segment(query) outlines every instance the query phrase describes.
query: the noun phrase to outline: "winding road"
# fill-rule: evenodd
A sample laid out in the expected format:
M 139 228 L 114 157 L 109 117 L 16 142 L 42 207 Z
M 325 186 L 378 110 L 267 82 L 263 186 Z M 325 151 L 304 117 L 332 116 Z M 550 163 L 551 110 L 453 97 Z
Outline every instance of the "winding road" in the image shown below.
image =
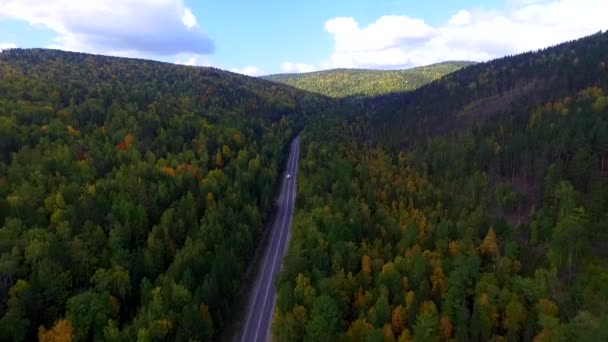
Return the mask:
M 300 144 L 299 146 L 299 136 L 292 141 L 286 170 L 282 181 L 281 190 L 277 206 L 277 213 L 272 228 L 270 241 L 263 258 L 257 281 L 250 296 L 246 319 L 240 338 L 240 342 L 249 342 L 266 341 L 270 339 L 270 332 L 276 292 L 274 280 L 281 267 L 283 258 L 288 244 L 295 200 L 297 171 Z

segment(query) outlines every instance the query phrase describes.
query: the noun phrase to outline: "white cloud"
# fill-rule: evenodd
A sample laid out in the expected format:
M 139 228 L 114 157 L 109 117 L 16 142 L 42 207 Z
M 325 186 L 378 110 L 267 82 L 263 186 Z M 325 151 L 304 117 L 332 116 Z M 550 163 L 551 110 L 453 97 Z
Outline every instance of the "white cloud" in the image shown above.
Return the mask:
M 460 26 L 463 25 L 467 25 L 471 24 L 472 18 L 472 16 L 470 12 L 465 10 L 461 10 L 451 17 L 448 23 L 450 25 Z
M 183 23 L 189 30 L 193 28 L 198 27 L 197 19 L 196 18 L 193 14 L 189 8 L 185 8 L 182 20 Z
M 246 75 L 251 76 L 260 76 L 265 74 L 263 70 L 255 66 L 247 66 L 243 68 L 233 68 L 229 69 L 229 71 Z
M 177 64 L 193 66 L 212 66 L 211 60 L 208 56 L 204 55 L 192 54 L 180 54 L 173 59 L 173 63 Z
M 0 53 L 2 50 L 16 48 L 17 46 L 16 44 L 12 43 L 0 43 Z
M 84 1 L 62 0 L 0 0 L 0 19 L 11 19 L 27 21 L 31 26 L 52 30 L 57 34 L 51 47 L 69 50 L 122 55 L 127 56 L 170 56 L 182 53 L 205 54 L 213 52 L 213 43 L 198 25 L 196 18 L 189 8 L 185 7 L 183 0 L 106 0 Z
M 182 61 L 177 61 L 176 64 L 180 64 L 192 66 L 197 65 L 197 58 L 195 57 L 190 57 L 189 59 Z
M 264 70 L 258 67 L 254 66 L 246 66 L 242 68 L 230 67 L 221 64 L 217 64 L 212 61 L 210 57 L 206 55 L 186 54 L 182 54 L 173 59 L 175 64 L 178 64 L 190 66 L 197 66 L 212 67 L 250 76 L 260 76 L 265 74 Z
M 281 70 L 286 73 L 303 73 L 312 72 L 318 69 L 314 66 L 309 64 L 301 63 L 300 63 L 285 62 L 281 64 Z
M 608 10 L 608 0 L 556 0 L 550 1 L 528 0 L 507 0 L 507 10 L 487 10 L 475 9 L 458 11 L 444 24 L 433 27 L 422 20 L 405 16 L 383 16 L 366 27 L 361 27 L 355 19 L 341 17 L 328 20 L 325 26 L 326 31 L 332 35 L 335 44 L 333 54 L 321 65 L 325 68 L 346 67 L 397 68 L 425 65 L 447 60 L 468 60 L 483 61 L 502 56 L 538 49 L 591 34 L 608 28 L 608 21 L 604 18 Z
M 415 41 L 429 37 L 434 30 L 420 19 L 412 19 L 405 16 L 384 16 L 364 29 L 360 28 L 358 23 L 352 18 L 341 17 L 328 20 L 325 25 L 325 29 L 334 36 L 337 51 L 352 52 L 366 52 L 379 50 L 398 46 L 411 41 Z

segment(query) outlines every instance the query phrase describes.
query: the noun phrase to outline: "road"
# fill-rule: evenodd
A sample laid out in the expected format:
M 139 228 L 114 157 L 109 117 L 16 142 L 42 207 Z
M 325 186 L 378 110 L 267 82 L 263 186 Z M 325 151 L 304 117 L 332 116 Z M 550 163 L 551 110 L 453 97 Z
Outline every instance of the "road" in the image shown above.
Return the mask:
M 272 228 L 269 244 L 263 258 L 257 281 L 250 296 L 246 319 L 240 339 L 241 342 L 249 342 L 266 341 L 270 339 L 270 332 L 276 292 L 274 280 L 281 267 L 283 258 L 288 244 L 295 200 L 297 170 L 299 155 L 299 137 L 295 137 L 291 144 L 286 171 L 282 176 L 282 184 L 277 206 L 277 211 Z

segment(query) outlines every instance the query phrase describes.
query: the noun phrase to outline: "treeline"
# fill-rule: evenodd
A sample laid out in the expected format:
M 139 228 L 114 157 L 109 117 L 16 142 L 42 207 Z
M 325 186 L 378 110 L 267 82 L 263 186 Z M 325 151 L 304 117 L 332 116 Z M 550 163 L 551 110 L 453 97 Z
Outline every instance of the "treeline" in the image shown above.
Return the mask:
M 432 65 L 401 70 L 377 70 L 355 69 L 338 69 L 298 74 L 281 74 L 262 77 L 268 80 L 289 85 L 301 89 L 336 98 L 376 96 L 391 93 L 410 91 L 464 67 L 471 65 L 471 62 L 454 62 L 441 63 Z
M 214 338 L 231 312 L 232 301 L 272 206 L 273 192 L 289 141 L 303 123 L 330 107 L 325 99 L 283 86 L 214 69 L 177 66 L 163 63 L 43 50 L 13 50 L 0 53 L 0 341 L 46 340 L 59 336 L 76 340 L 208 340 Z
M 608 340 L 608 256 L 605 252 L 608 229 L 608 103 L 605 68 L 600 61 L 608 58 L 607 34 L 599 34 L 567 45 L 467 68 L 410 94 L 369 100 L 360 104 L 362 111 L 347 118 L 307 126 L 302 136 L 302 158 L 298 182 L 298 203 L 291 242 L 280 279 L 273 335 L 280 341 L 321 340 L 382 341 L 484 341 L 489 340 L 580 341 Z M 508 74 L 491 79 L 516 85 L 535 78 L 528 94 L 489 110 L 471 110 L 494 91 L 488 85 L 478 100 L 470 87 L 441 90 L 450 80 L 479 79 L 486 69 L 511 64 Z M 469 122 L 457 121 L 452 114 L 462 107 L 470 109 Z M 542 69 L 533 69 L 544 56 L 554 56 Z M 541 77 L 550 81 L 544 88 Z M 442 117 L 446 125 L 436 126 Z

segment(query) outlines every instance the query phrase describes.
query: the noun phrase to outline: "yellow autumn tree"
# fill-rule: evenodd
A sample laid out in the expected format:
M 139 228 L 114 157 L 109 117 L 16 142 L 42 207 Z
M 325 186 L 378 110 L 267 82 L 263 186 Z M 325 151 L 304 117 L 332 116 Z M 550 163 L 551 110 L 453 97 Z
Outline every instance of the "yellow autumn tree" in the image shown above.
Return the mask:
M 364 338 L 366 333 L 373 328 L 372 325 L 363 318 L 360 318 L 353 322 L 348 329 L 347 334 L 350 337 L 355 341 L 360 341 Z
M 364 293 L 362 288 L 359 288 L 359 290 L 355 296 L 354 302 L 353 304 L 354 308 L 358 310 L 362 308 L 365 304 L 365 300 Z
M 402 284 L 404 291 L 410 290 L 409 289 L 409 278 L 406 276 L 405 275 L 402 279 Z
M 398 339 L 398 342 L 408 342 L 412 341 L 412 336 L 410 331 L 408 330 L 410 329 L 405 329 L 401 334 Z
M 449 251 L 451 256 L 455 256 L 458 254 L 459 248 L 459 242 L 457 241 L 451 241 L 449 244 Z
M 556 317 L 559 311 L 557 304 L 552 300 L 543 298 L 538 301 L 535 306 L 539 316 L 539 320 L 543 320 L 546 322 L 555 322 L 556 325 L 559 321 Z M 535 342 L 539 342 L 550 341 L 554 340 L 554 330 L 550 324 L 546 325 L 548 326 L 544 326 L 540 333 L 535 336 L 533 340 Z
M 557 316 L 558 312 L 558 308 L 556 303 L 552 300 L 543 298 L 544 299 L 540 299 L 536 304 L 536 307 L 539 313 L 551 316 Z
M 443 315 L 441 318 L 440 322 L 441 332 L 442 338 L 447 341 L 451 338 L 453 330 L 453 325 L 450 319 L 447 315 Z
M 394 332 L 398 337 L 405 327 L 406 321 L 406 311 L 402 305 L 399 305 L 393 309 L 391 317 L 391 326 Z
M 174 177 L 175 175 L 175 169 L 174 169 L 171 167 L 166 166 L 161 168 L 161 172 L 170 177 Z
M 369 277 L 371 274 L 371 261 L 369 256 L 365 255 L 363 255 L 361 263 L 362 265 L 362 273 L 367 276 Z
M 207 206 L 211 206 L 216 203 L 215 202 L 214 196 L 212 192 L 208 192 L 206 198 Z
M 62 319 L 64 320 L 58 320 L 50 330 L 47 330 L 44 326 L 40 326 L 38 333 L 38 340 L 41 342 L 68 342 L 72 341 L 73 331 L 72 323 L 68 320 Z
M 238 132 L 234 134 L 233 137 L 234 140 L 236 145 L 240 148 L 242 148 L 244 144 L 242 134 Z
M 216 168 L 220 168 L 223 167 L 224 163 L 223 160 L 222 153 L 218 150 L 215 156 L 215 164 Z
M 437 266 L 434 270 L 432 275 L 431 276 L 432 290 L 433 292 L 443 296 L 447 291 L 448 286 L 446 277 L 441 266 Z
M 124 140 L 128 147 L 129 147 L 135 142 L 136 138 L 134 134 L 130 133 L 125 136 Z
M 222 153 L 225 158 L 228 159 L 232 158 L 232 152 L 231 148 L 227 145 L 223 145 L 222 149 Z
M 388 323 L 384 325 L 382 329 L 383 340 L 386 342 L 396 342 L 396 339 L 390 324 L 388 324 Z
M 488 255 L 492 257 L 497 257 L 499 253 L 498 243 L 497 242 L 497 238 L 493 227 L 491 227 L 483 241 L 479 247 L 479 249 L 482 255 Z
M 410 290 L 406 295 L 406 296 L 405 300 L 408 308 L 410 308 L 412 304 L 413 304 L 415 299 L 415 292 Z

